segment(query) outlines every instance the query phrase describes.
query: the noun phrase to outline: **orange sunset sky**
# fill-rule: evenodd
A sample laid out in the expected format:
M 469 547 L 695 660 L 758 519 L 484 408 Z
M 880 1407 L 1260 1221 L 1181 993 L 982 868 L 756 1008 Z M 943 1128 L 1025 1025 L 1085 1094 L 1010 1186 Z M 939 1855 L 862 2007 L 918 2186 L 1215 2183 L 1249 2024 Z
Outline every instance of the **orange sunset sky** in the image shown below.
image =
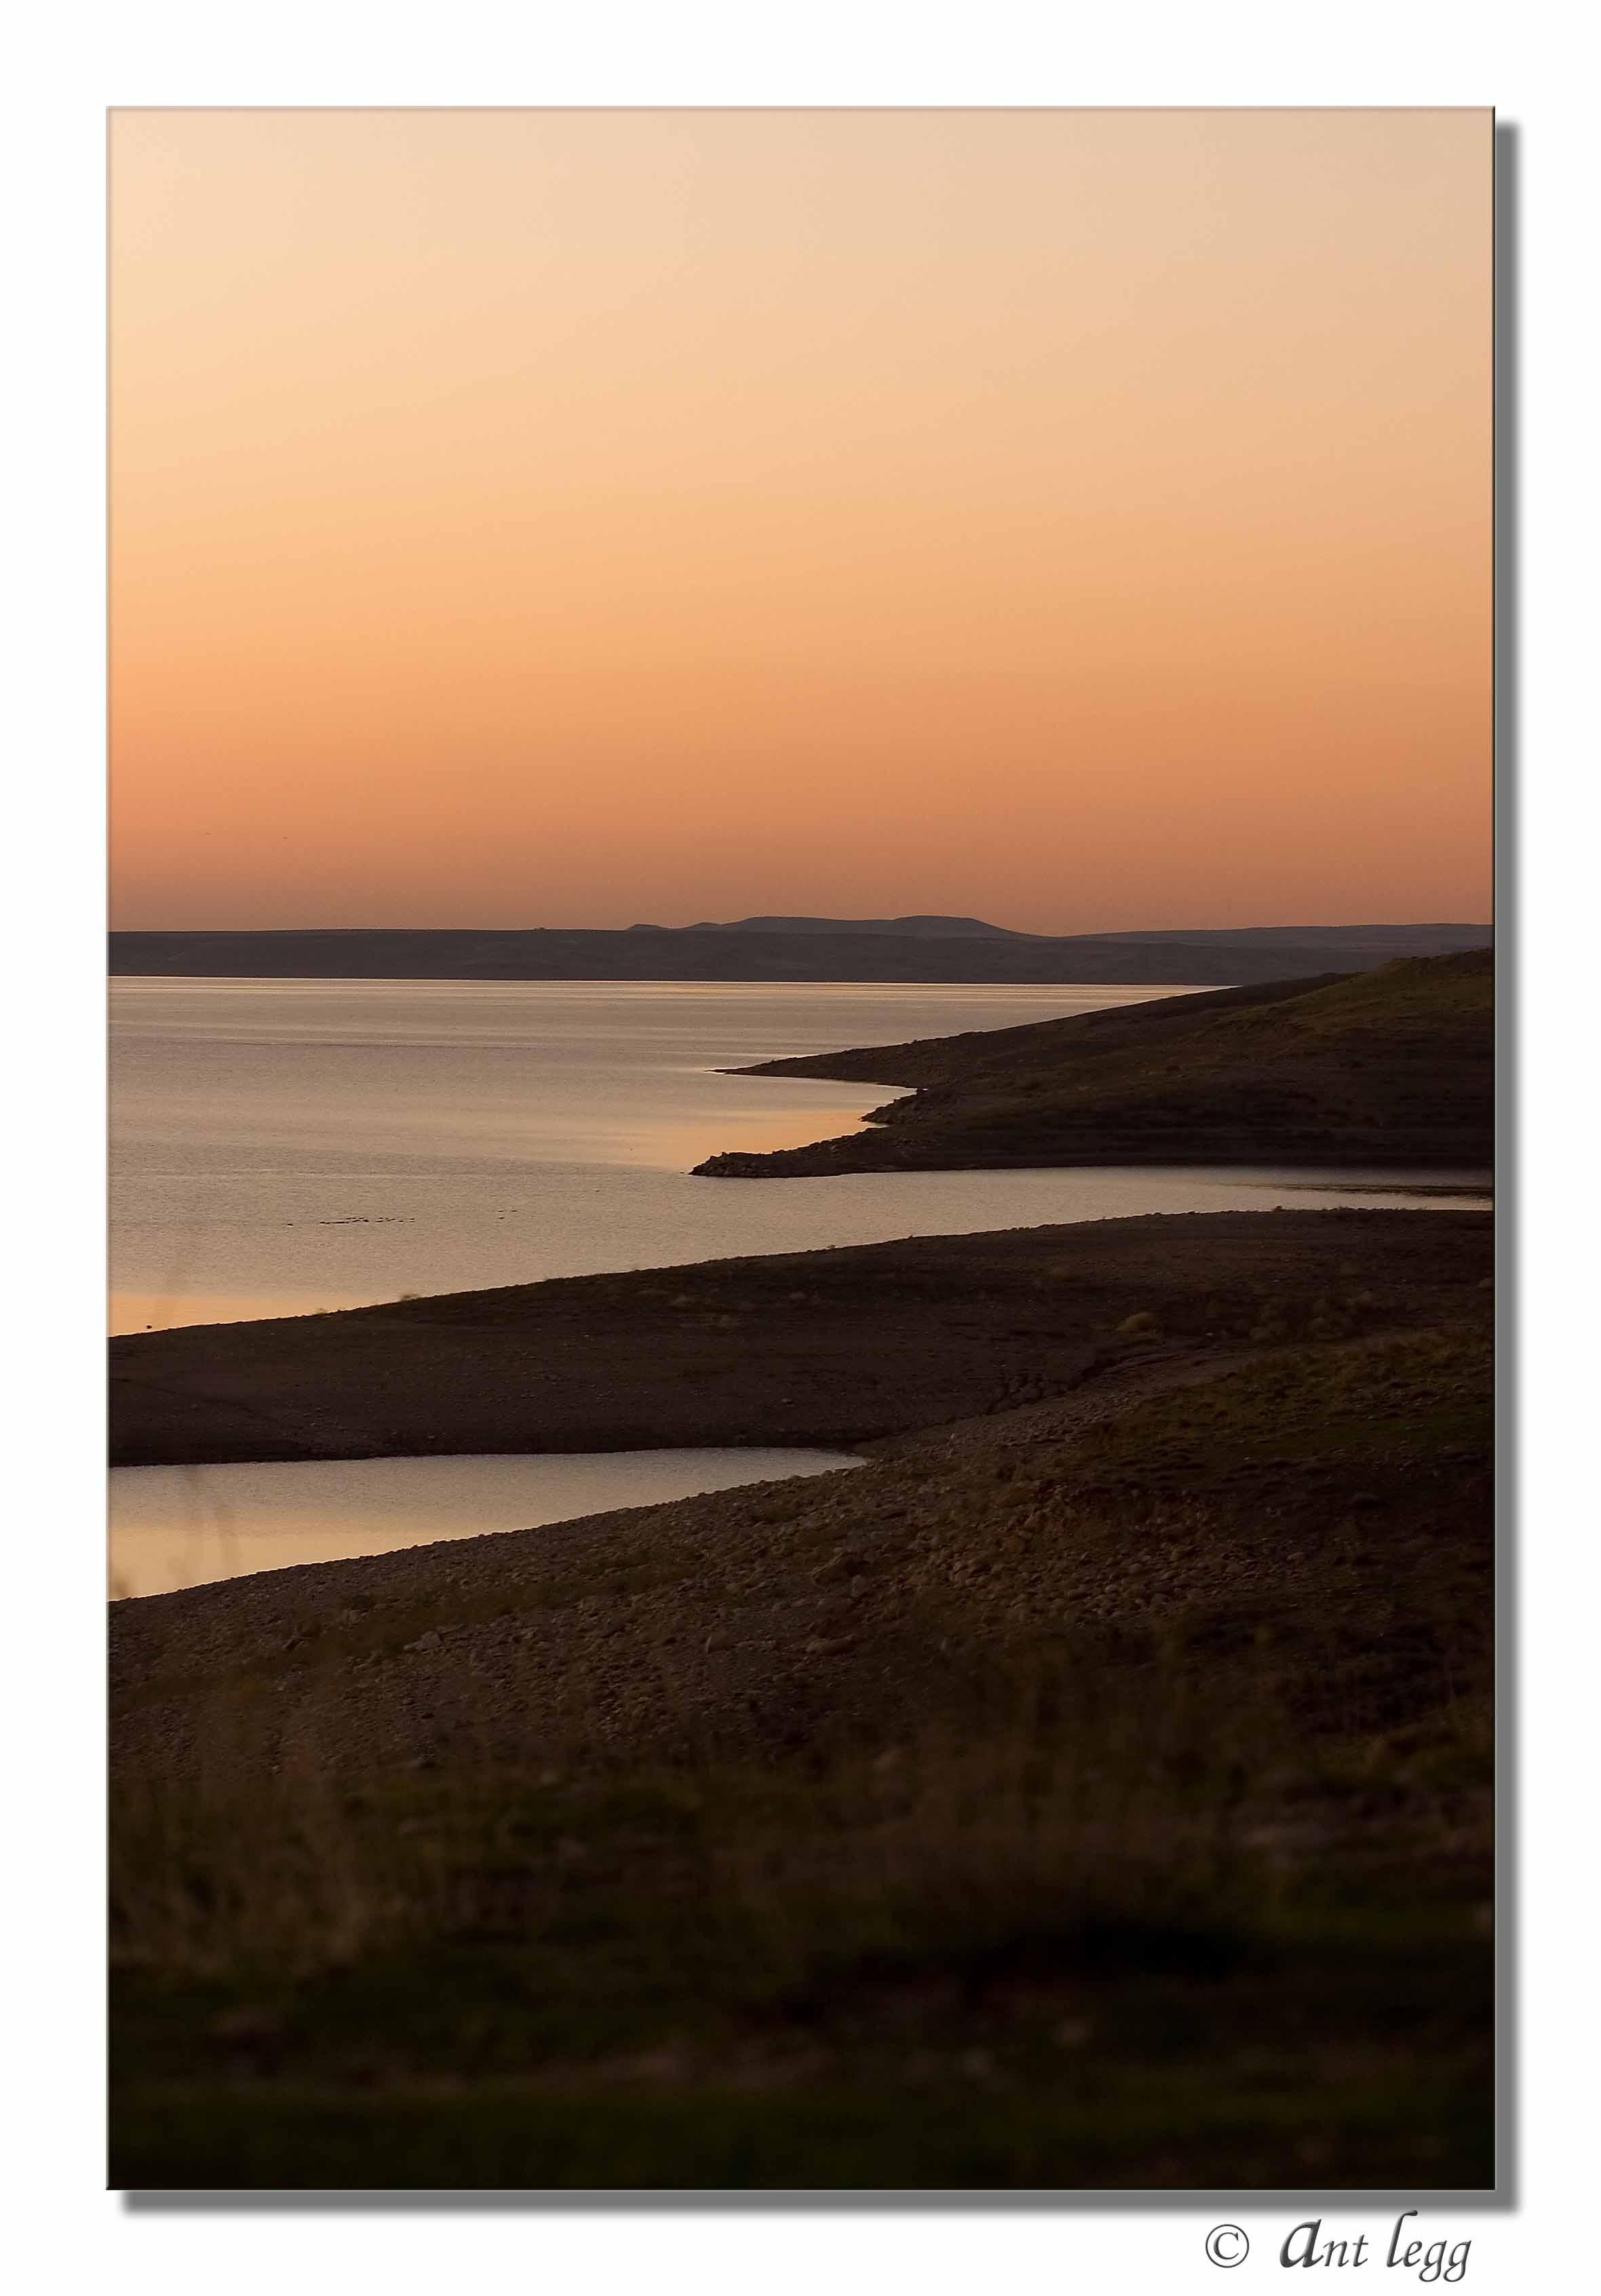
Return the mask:
M 677 923 L 760 912 L 960 911 L 1036 931 L 1263 922 L 1481 919 L 1490 914 L 1491 116 L 1484 111 L 119 111 L 111 122 L 111 537 L 113 922 L 126 927 Z

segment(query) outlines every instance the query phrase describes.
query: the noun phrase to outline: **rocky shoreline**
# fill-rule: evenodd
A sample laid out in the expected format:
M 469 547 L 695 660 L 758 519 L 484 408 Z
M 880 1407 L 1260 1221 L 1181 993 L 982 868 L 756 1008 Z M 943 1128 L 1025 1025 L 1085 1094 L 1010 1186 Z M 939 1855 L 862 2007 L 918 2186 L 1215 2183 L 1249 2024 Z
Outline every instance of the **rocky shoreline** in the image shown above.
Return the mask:
M 866 1443 L 864 1466 L 523 1531 L 257 1576 L 111 1605 L 113 2183 L 146 2187 L 806 2188 L 1487 2185 L 1492 2180 L 1491 1220 L 1484 1212 L 1360 1210 L 1163 1218 L 605 1278 L 123 1343 L 117 1420 L 124 1445 L 204 1456 L 268 1430 L 290 1457 L 404 1436 L 413 1448 L 658 1439 L 827 1424 Z
M 849 1477 L 760 1486 L 540 1529 L 268 1573 L 111 1605 L 118 1760 L 178 1775 L 195 1767 L 219 1675 L 273 1683 L 254 1765 L 296 1736 L 299 1700 L 338 1698 L 318 1728 L 324 1762 L 438 1761 L 467 1734 L 477 1759 L 549 1758 L 553 1714 L 583 1715 L 588 1740 L 637 1754 L 674 1734 L 639 1646 L 675 1645 L 670 1702 L 701 1730 L 732 1701 L 748 1733 L 757 1674 L 773 1693 L 773 1652 L 802 1653 L 782 1676 L 804 1696 L 812 1732 L 854 1710 L 832 1662 L 861 1649 L 881 1675 L 894 1620 L 862 1605 L 843 1565 L 835 1595 L 785 1579 L 773 1524 L 796 1524 L 800 1549 L 877 1554 L 886 1523 L 927 1516 L 943 1479 L 995 1456 L 1057 1447 L 1155 1397 L 1213 1381 L 1292 1348 L 1381 1349 L 1410 1331 L 1486 1332 L 1491 1318 L 1491 1219 L 1487 1213 L 1366 1210 L 1165 1217 L 885 1245 L 549 1283 L 327 1316 L 154 1334 L 117 1343 L 113 1437 L 121 1457 L 363 1456 L 380 1443 L 412 1453 L 805 1441 L 866 1451 L 873 1464 Z M 355 1419 L 354 1400 L 383 1392 L 388 1420 Z

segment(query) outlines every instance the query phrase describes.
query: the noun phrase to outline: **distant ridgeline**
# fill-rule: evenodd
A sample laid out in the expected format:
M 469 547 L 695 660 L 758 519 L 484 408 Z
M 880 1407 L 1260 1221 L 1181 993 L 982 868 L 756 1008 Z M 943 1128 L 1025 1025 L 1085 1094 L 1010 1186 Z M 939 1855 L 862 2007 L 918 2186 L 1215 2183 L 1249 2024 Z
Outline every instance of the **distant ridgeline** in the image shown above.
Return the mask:
M 1393 960 L 1488 947 L 1493 939 L 1490 926 L 1459 923 L 1156 931 L 1064 937 L 1029 935 L 966 917 L 916 916 L 876 921 L 760 915 L 729 923 L 674 929 L 639 924 L 624 931 L 370 929 L 234 931 L 117 931 L 110 936 L 112 975 L 268 978 L 688 980 L 1225 985 L 1259 983 L 1327 970 L 1362 971 Z

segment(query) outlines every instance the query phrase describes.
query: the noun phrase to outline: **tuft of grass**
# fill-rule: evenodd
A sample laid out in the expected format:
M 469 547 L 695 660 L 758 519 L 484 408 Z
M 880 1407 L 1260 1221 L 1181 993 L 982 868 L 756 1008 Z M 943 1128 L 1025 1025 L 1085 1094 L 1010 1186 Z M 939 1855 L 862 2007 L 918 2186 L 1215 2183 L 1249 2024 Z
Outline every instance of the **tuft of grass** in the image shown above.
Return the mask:
M 890 2184 L 961 2172 L 984 2184 L 1182 2181 L 1218 2176 L 1224 2128 L 1268 2183 L 1305 2177 L 1314 2128 L 1338 2174 L 1386 2154 L 1391 2182 L 1419 2144 L 1440 2145 L 1438 2182 L 1485 2182 L 1490 1949 L 1464 1914 L 1486 1898 L 1483 1708 L 1448 1702 L 1387 1736 L 1338 1735 L 1265 1697 L 1243 1706 L 1227 1669 L 1214 1688 L 1179 1635 L 1101 1660 L 1046 1652 L 986 1686 L 987 1710 L 842 1759 L 430 1774 L 331 1790 L 304 1768 L 250 1793 L 167 1788 L 118 1810 L 113 1853 L 116 2129 L 125 2177 L 165 2185 L 408 2181 L 428 2156 L 415 2114 L 443 2096 L 441 2144 L 427 2183 Z M 829 2135 L 829 2098 L 875 2097 L 876 2124 L 848 2113 L 849 2158 Z M 1404 2140 L 1383 2100 L 1413 2097 Z M 929 2146 L 920 2135 L 930 2102 L 948 2136 Z

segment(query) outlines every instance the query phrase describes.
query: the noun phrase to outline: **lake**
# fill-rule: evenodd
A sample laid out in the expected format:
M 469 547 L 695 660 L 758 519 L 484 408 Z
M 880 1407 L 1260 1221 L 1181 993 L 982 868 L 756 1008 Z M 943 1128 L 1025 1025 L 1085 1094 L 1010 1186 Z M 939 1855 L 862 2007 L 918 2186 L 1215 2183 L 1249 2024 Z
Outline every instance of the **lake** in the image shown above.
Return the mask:
M 421 1294 L 747 1254 L 1143 1213 L 1373 1201 L 1372 1185 L 1406 1201 L 1395 1175 L 1115 1169 L 865 1175 L 731 1182 L 690 1178 L 689 1167 L 717 1150 L 788 1146 L 854 1129 L 894 1088 L 717 1073 L 768 1058 L 1018 1024 L 1175 992 L 1107 986 L 248 980 L 117 979 L 110 983 L 111 1327 L 123 1332 L 358 1306 Z

